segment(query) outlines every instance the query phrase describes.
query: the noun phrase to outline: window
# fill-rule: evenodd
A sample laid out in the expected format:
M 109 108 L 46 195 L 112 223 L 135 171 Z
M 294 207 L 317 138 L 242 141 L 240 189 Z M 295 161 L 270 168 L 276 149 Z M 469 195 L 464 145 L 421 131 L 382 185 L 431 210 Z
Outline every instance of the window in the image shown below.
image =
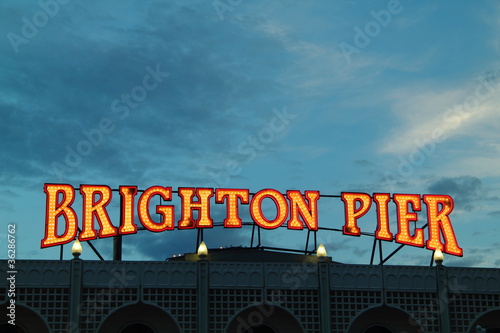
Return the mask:
M 20 327 L 16 325 L 12 325 L 7 323 L 6 324 L 0 325 L 0 332 L 9 333 L 25 333 L 25 330 Z
M 389 329 L 383 326 L 373 326 L 364 331 L 364 333 L 393 333 Z
M 120 332 L 123 333 L 154 333 L 154 331 L 149 327 L 143 324 L 139 323 L 136 323 L 129 325 L 124 329 Z
M 244 333 L 277 333 L 275 330 L 266 325 L 260 325 L 256 326 L 252 326 L 252 327 L 247 329 Z

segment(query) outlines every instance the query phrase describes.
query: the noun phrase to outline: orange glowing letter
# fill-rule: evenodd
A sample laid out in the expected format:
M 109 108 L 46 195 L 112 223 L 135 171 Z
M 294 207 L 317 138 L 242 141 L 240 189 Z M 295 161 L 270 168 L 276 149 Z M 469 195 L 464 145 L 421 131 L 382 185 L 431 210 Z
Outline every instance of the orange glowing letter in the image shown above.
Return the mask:
M 396 235 L 396 242 L 413 246 L 424 247 L 424 237 L 422 228 L 415 228 L 415 233 L 412 237 L 410 234 L 410 227 L 409 222 L 418 220 L 418 217 L 416 213 L 411 213 L 407 210 L 409 209 L 408 204 L 412 205 L 414 211 L 421 211 L 421 199 L 420 195 L 410 194 L 393 194 L 393 200 L 397 206 L 398 233 Z
M 75 238 L 77 230 L 77 217 L 75 212 L 71 207 L 75 197 L 74 189 L 71 185 L 55 184 L 45 184 L 44 189 L 46 196 L 46 209 L 45 232 L 45 236 L 41 243 L 41 248 L 68 243 Z M 63 217 L 65 224 L 64 232 L 60 237 L 58 234 L 58 217 Z M 59 203 L 58 201 L 59 195 L 63 195 Z
M 252 218 L 256 224 L 264 228 L 269 229 L 273 229 L 277 228 L 283 224 L 287 216 L 287 202 L 284 196 L 279 192 L 275 190 L 271 189 L 265 189 L 258 192 L 253 196 L 250 206 L 250 210 Z M 262 209 L 262 202 L 264 198 L 269 198 L 273 200 L 273 201 L 276 206 L 277 212 L 276 216 L 274 220 L 270 220 L 266 218 L 263 214 Z
M 393 237 L 392 233 L 390 231 L 388 212 L 388 203 L 390 200 L 390 194 L 384 193 L 375 193 L 372 200 L 376 202 L 377 208 L 378 223 L 378 227 L 374 236 L 378 239 L 384 240 L 388 240 L 392 241 Z
M 120 186 L 119 191 L 121 198 L 121 225 L 119 229 L 119 234 L 132 234 L 137 232 L 137 227 L 134 221 L 134 198 L 137 193 L 137 186 Z
M 200 199 L 193 203 L 193 197 L 195 193 L 195 188 L 179 188 L 178 194 L 182 199 L 182 214 L 181 219 L 178 224 L 179 229 L 186 229 L 196 227 L 198 228 L 213 227 L 213 221 L 210 216 L 210 206 L 209 199 L 213 196 L 214 192 L 213 189 L 201 188 L 196 189 L 196 196 Z M 194 210 L 198 210 L 198 219 L 194 222 L 192 211 Z
M 305 195 L 307 199 L 307 204 L 300 191 L 291 190 L 287 192 L 287 196 L 290 201 L 290 205 L 291 217 L 288 223 L 288 229 L 303 229 L 303 225 L 306 224 L 309 230 L 318 230 L 317 201 L 319 199 L 320 195 L 319 191 L 305 191 Z M 302 219 L 303 220 L 299 219 L 299 214 Z
M 223 203 L 227 197 L 226 212 L 226 217 L 224 220 L 224 227 L 242 227 L 242 219 L 239 217 L 238 202 L 239 199 L 242 204 L 248 204 L 249 200 L 249 189 L 216 189 L 216 203 Z
M 153 186 L 144 191 L 144 192 L 139 199 L 138 204 L 138 213 L 139 219 L 144 227 L 150 231 L 157 232 L 174 229 L 174 206 L 156 205 L 156 212 L 162 215 L 164 221 L 158 223 L 152 220 L 149 210 L 150 200 L 154 195 L 158 195 L 165 200 L 171 200 L 172 191 L 171 187 Z
M 112 193 L 111 189 L 107 186 L 81 185 L 80 188 L 80 192 L 83 197 L 83 208 L 82 227 L 82 231 L 79 235 L 79 240 L 88 240 L 97 238 L 97 232 L 94 227 L 93 221 L 94 215 L 100 226 L 99 237 L 108 237 L 117 235 L 117 229 L 112 224 L 105 207 L 111 202 Z M 95 198 L 96 193 L 100 195 L 99 199 L 96 203 Z
M 341 196 L 342 201 L 344 201 L 345 213 L 345 224 L 343 227 L 343 234 L 359 236 L 361 231 L 357 225 L 357 220 L 368 212 L 371 206 L 372 201 L 370 195 L 363 193 L 342 193 Z
M 446 195 L 424 195 L 424 201 L 427 206 L 428 219 L 429 237 L 426 244 L 426 248 L 433 250 L 440 249 L 444 252 L 454 255 L 463 256 L 463 250 L 458 245 L 451 222 L 448 216 L 452 211 L 454 206 L 452 198 Z M 441 243 L 440 231 L 441 231 L 446 244 Z

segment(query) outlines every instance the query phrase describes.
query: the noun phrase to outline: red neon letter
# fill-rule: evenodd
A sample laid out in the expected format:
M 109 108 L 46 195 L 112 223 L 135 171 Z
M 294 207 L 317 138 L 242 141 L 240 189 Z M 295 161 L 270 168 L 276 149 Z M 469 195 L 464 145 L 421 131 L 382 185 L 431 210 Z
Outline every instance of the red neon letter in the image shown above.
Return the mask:
M 415 228 L 415 235 L 411 237 L 409 222 L 418 220 L 418 217 L 416 213 L 410 213 L 408 210 L 408 204 L 412 205 L 414 211 L 421 211 L 421 200 L 420 195 L 404 194 L 394 194 L 393 199 L 397 206 L 398 233 L 396 235 L 396 242 L 414 246 L 423 247 L 424 245 L 424 241 L 423 230 L 420 228 Z
M 238 202 L 239 199 L 242 204 L 248 204 L 249 200 L 249 189 L 216 189 L 216 203 L 223 203 L 227 197 L 226 212 L 226 217 L 224 220 L 224 227 L 242 227 L 242 219 L 239 217 Z
M 279 192 L 275 190 L 271 189 L 265 189 L 256 193 L 251 200 L 250 209 L 251 214 L 252 218 L 256 224 L 264 228 L 269 229 L 273 229 L 277 228 L 283 224 L 287 216 L 287 202 L 284 196 Z M 277 212 L 275 220 L 268 220 L 263 214 L 261 205 L 264 198 L 268 198 L 272 199 L 276 206 Z
M 74 189 L 71 185 L 45 184 L 44 189 L 46 196 L 46 205 L 45 236 L 41 243 L 41 248 L 68 243 L 75 238 L 77 230 L 77 217 L 75 212 L 71 207 L 75 196 Z M 60 236 L 57 234 L 58 224 L 58 218 L 62 216 L 65 223 L 64 233 Z M 60 193 L 62 196 L 61 202 L 58 202 L 58 197 Z
M 195 192 L 195 188 L 179 188 L 178 194 L 182 199 L 182 214 L 181 219 L 178 224 L 179 229 L 183 229 L 194 228 L 195 224 L 197 228 L 209 227 L 213 227 L 213 221 L 210 216 L 210 206 L 209 199 L 213 196 L 214 192 L 213 189 L 202 188 L 196 189 L 196 196 L 200 199 L 193 203 L 193 197 Z M 196 209 L 198 212 L 198 219 L 194 222 L 192 211 Z
M 368 212 L 371 206 L 372 201 L 370 195 L 363 193 L 342 193 L 341 196 L 342 201 L 344 201 L 345 213 L 345 224 L 343 227 L 343 234 L 359 236 L 361 231 L 357 225 L 357 220 Z M 356 208 L 358 202 L 360 206 Z
M 105 208 L 110 202 L 112 195 L 111 189 L 107 186 L 81 185 L 80 188 L 80 192 L 83 197 L 83 204 L 82 231 L 79 235 L 79 240 L 88 240 L 97 238 L 97 233 L 94 227 L 93 220 L 94 216 L 95 216 L 100 226 L 99 237 L 108 237 L 117 235 L 117 229 L 112 224 Z M 95 196 L 96 192 L 100 196 L 99 200 L 95 202 Z
M 448 216 L 452 211 L 454 206 L 452 198 L 446 195 L 424 195 L 424 201 L 427 206 L 428 219 L 429 237 L 426 244 L 426 248 L 433 250 L 440 249 L 449 254 L 461 256 L 463 255 L 463 250 L 458 245 L 451 222 Z M 445 242 L 443 250 L 443 243 L 441 242 L 440 231 L 442 232 Z M 442 209 L 438 209 L 440 205 Z
M 291 190 L 287 192 L 287 196 L 290 201 L 291 218 L 288 222 L 288 229 L 303 229 L 303 224 L 305 223 L 309 230 L 318 230 L 317 202 L 318 198 L 319 200 L 320 195 L 319 191 L 305 191 L 305 195 L 308 203 L 306 203 L 305 199 L 299 191 Z M 299 214 L 302 219 L 301 221 L 299 218 Z
M 392 233 L 390 231 L 389 221 L 388 214 L 388 205 L 387 205 L 390 200 L 390 194 L 382 193 L 377 193 L 373 195 L 373 199 L 376 203 L 377 207 L 378 227 L 374 236 L 378 239 L 384 240 L 388 240 L 392 241 L 393 237 Z
M 121 225 L 119 229 L 119 234 L 132 234 L 137 232 L 137 227 L 134 221 L 134 198 L 137 193 L 137 186 L 120 186 L 119 191 L 121 198 Z
M 147 229 L 154 232 L 160 232 L 166 230 L 170 230 L 174 229 L 174 206 L 158 205 L 156 207 L 156 213 L 161 214 L 163 218 L 163 222 L 158 223 L 152 220 L 149 211 L 149 206 L 152 195 L 159 195 L 163 199 L 167 201 L 171 200 L 172 191 L 171 187 L 152 186 L 145 191 L 144 192 L 139 199 L 138 204 L 138 216 L 143 226 Z

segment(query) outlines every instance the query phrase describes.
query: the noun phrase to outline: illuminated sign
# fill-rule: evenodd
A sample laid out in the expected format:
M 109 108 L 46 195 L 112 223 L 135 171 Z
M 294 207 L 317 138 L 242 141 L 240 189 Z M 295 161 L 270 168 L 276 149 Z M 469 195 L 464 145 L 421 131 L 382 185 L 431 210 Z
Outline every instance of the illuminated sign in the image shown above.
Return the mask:
M 68 243 L 78 236 L 81 241 L 136 233 L 138 229 L 135 219 L 137 215 L 140 224 L 149 231 L 156 232 L 178 229 L 211 228 L 214 224 L 211 214 L 212 205 L 224 205 L 226 209 L 226 216 L 223 221 L 224 228 L 239 228 L 243 226 L 240 212 L 243 206 L 247 206 L 248 214 L 257 226 L 267 229 L 275 229 L 285 225 L 289 229 L 299 229 L 318 230 L 318 201 L 321 195 L 319 191 L 305 191 L 289 190 L 285 194 L 273 189 L 264 189 L 252 195 L 248 189 L 220 189 L 181 187 L 174 192 L 171 187 L 153 186 L 141 191 L 135 186 L 120 186 L 117 191 L 120 197 L 120 225 L 113 224 L 106 209 L 112 200 L 112 189 L 104 185 L 82 185 L 78 188 L 82 198 L 81 232 L 77 233 L 79 223 L 76 211 L 72 206 L 75 200 L 75 188 L 67 184 L 45 184 L 46 202 L 45 236 L 41 242 L 41 248 Z M 360 236 L 361 230 L 357 221 L 367 214 L 374 204 L 377 216 L 377 226 L 374 234 L 377 239 L 435 250 L 439 249 L 449 254 L 463 256 L 463 250 L 459 247 L 449 216 L 453 209 L 453 199 L 447 195 L 429 195 L 376 193 L 372 195 L 363 193 L 343 192 L 340 197 L 344 204 L 345 222 L 342 230 L 345 235 Z M 152 198 L 160 198 L 161 202 L 172 202 L 175 192 L 178 196 L 179 206 L 159 204 L 155 206 L 155 213 L 160 215 L 160 221 L 155 221 L 152 217 Z M 426 207 L 428 235 L 425 241 L 424 228 L 417 228 L 412 222 L 416 222 L 424 203 Z M 397 231 L 391 231 L 389 216 L 389 207 L 391 200 L 395 206 Z M 274 208 L 275 213 L 271 214 L 264 207 L 264 202 Z M 175 213 L 180 208 L 180 219 L 176 222 Z

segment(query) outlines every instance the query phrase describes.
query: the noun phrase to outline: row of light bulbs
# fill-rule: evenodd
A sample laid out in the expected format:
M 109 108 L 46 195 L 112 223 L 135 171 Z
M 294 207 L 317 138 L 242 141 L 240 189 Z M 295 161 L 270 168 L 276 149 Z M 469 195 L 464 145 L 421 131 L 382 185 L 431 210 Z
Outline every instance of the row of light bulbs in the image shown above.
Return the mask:
M 79 257 L 82 252 L 82 247 L 80 242 L 77 238 L 72 245 L 72 253 L 75 257 Z M 202 258 L 208 256 L 208 249 L 204 241 L 202 241 L 199 246 L 197 252 L 198 256 Z M 444 259 L 444 255 L 440 249 L 436 249 L 434 253 L 433 258 L 437 265 L 441 265 Z M 319 244 L 316 252 L 316 256 L 321 259 L 327 258 L 327 252 L 325 247 L 323 244 Z
M 206 245 L 204 241 L 202 241 L 199 246 L 197 252 L 198 256 L 202 257 L 206 257 L 208 254 L 208 250 Z M 326 258 L 327 256 L 327 252 L 325 246 L 322 244 L 320 244 L 316 252 L 318 258 Z

